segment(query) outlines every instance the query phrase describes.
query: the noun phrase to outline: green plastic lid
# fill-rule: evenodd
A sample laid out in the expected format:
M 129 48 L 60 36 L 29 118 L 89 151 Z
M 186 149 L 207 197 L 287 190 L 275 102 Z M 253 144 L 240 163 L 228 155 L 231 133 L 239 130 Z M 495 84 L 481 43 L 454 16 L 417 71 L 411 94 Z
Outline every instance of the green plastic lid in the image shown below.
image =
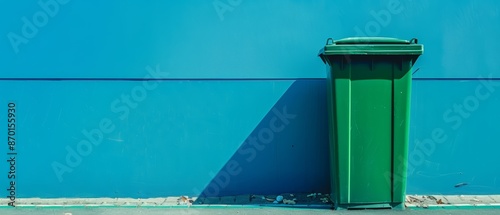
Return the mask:
M 326 44 L 324 48 L 320 50 L 319 54 L 323 59 L 323 56 L 332 55 L 421 55 L 423 52 L 423 45 L 419 44 L 417 39 L 405 40 L 395 38 L 383 37 L 352 37 L 338 40 L 328 39 Z
M 351 37 L 349 38 L 341 39 L 333 42 L 338 45 L 343 44 L 410 44 L 410 41 L 406 40 L 396 39 L 398 38 L 380 37 Z

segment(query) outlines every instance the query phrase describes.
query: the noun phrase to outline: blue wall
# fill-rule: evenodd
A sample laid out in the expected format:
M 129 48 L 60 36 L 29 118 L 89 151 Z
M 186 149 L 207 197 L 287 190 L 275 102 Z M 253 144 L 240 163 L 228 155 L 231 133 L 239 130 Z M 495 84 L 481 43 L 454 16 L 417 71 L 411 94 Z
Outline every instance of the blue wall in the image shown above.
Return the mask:
M 377 1 L 225 1 L 155 1 L 145 4 L 138 1 L 117 1 L 95 2 L 71 0 L 12 1 L 1 7 L 0 44 L 0 104 L 6 111 L 8 101 L 17 104 L 17 197 L 148 197 L 174 195 L 225 195 L 244 193 L 329 192 L 329 185 L 325 96 L 325 66 L 316 55 L 328 37 L 341 38 L 351 36 L 387 36 L 409 39 L 415 37 L 425 46 L 425 54 L 418 59 L 413 87 L 408 193 L 451 194 L 473 194 L 500 193 L 500 168 L 496 164 L 500 137 L 498 107 L 500 103 L 500 75 L 497 52 L 500 48 L 500 2 L 494 0 L 474 1 L 389 0 Z M 7 186 L 9 182 L 6 176 L 0 176 L 0 186 Z M 0 171 L 7 172 L 9 165 L 1 161 Z M 7 143 L 0 147 L 0 153 L 6 154 Z M 1 114 L 0 121 L 6 122 L 7 114 Z M 455 189 L 457 183 L 469 184 Z M 6 139 L 6 132 L 1 132 L 0 137 Z

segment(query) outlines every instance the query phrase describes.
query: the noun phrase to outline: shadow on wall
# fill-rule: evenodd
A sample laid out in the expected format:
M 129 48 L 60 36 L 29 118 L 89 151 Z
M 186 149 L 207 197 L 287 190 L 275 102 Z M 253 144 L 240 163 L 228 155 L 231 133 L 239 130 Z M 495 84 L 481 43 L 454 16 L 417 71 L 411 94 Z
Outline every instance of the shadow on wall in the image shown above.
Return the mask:
M 327 118 L 326 100 L 326 87 L 324 78 L 317 80 L 296 80 L 285 93 L 271 109 L 232 156 L 213 178 L 203 191 L 196 191 L 195 195 L 202 197 L 213 197 L 251 194 L 259 194 L 264 195 L 286 193 L 320 192 L 328 193 L 330 189 L 329 160 Z

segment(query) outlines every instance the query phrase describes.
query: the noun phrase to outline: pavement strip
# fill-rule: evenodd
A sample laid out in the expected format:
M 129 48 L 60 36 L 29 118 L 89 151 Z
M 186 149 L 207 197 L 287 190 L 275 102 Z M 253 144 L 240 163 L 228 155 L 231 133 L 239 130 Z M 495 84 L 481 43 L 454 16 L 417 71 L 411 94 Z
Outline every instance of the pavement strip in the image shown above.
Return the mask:
M 327 194 L 315 193 L 313 194 L 290 194 L 259 196 L 257 195 L 246 195 L 222 197 L 189 197 L 185 196 L 177 197 L 153 198 L 140 199 L 130 198 L 20 198 L 16 199 L 16 208 L 191 208 L 246 208 L 269 207 L 304 208 L 317 208 L 328 209 L 332 207 L 331 201 L 324 201 L 330 196 Z M 500 209 L 500 195 L 407 195 L 405 205 L 409 209 L 427 209 L 494 208 Z M 7 209 L 12 207 L 8 205 L 9 199 L 3 198 L 0 201 L 0 209 Z M 286 203 L 293 202 L 293 204 L 283 204 Z M 279 202 L 274 200 L 280 200 Z

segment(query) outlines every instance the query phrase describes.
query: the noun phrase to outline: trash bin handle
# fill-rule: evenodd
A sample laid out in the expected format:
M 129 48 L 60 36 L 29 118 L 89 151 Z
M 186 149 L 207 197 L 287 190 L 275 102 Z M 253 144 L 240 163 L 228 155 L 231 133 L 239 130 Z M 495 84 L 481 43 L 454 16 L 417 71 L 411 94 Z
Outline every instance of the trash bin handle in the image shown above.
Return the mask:
M 333 38 L 328 38 L 325 45 L 330 45 L 334 44 L 334 42 Z M 411 43 L 418 44 L 418 40 L 417 38 L 413 38 L 410 40 L 410 45 Z
M 335 42 L 334 41 L 332 38 L 328 38 L 325 45 L 331 45 Z M 331 43 L 328 42 L 331 41 Z

